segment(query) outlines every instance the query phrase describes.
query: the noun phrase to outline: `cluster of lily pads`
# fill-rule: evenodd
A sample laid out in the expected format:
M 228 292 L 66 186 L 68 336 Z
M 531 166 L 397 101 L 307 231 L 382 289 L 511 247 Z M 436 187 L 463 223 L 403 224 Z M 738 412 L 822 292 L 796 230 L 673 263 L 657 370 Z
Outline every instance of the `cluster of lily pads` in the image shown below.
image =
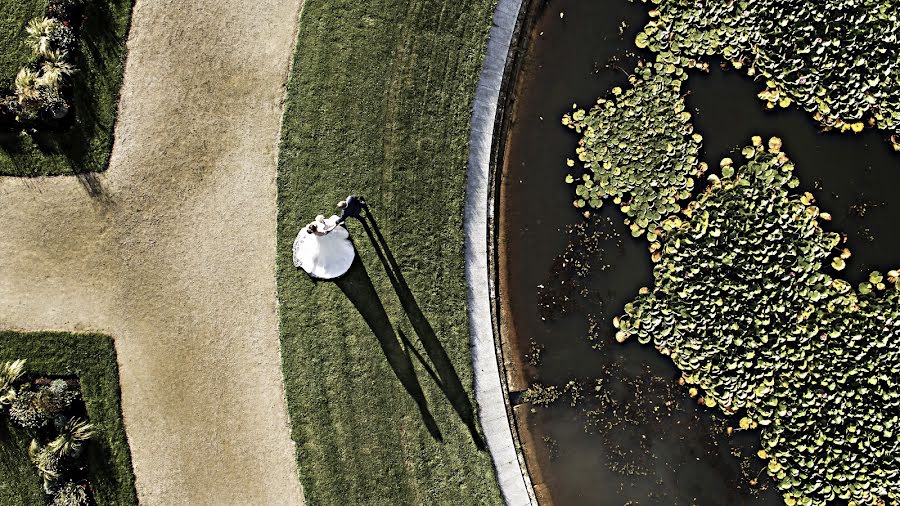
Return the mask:
M 897 2 L 880 0 L 770 0 L 706 2 L 675 0 L 649 0 L 654 4 L 650 21 L 636 39 L 636 45 L 678 61 L 684 66 L 704 66 L 699 60 L 709 57 L 723 57 L 734 66 L 765 82 L 767 88 L 758 95 L 770 108 L 787 107 L 795 103 L 810 113 L 826 127 L 859 132 L 868 126 L 874 126 L 888 133 L 895 149 L 900 150 L 900 20 Z
M 5 411 L 11 422 L 30 431 L 34 436 L 28 449 L 29 456 L 43 482 L 44 492 L 49 495 L 50 506 L 87 506 L 93 504 L 88 483 L 85 478 L 84 445 L 93 435 L 93 426 L 77 414 L 80 395 L 77 382 L 60 379 L 35 378 L 31 381 L 25 377 L 25 360 L 0 363 L 0 410 Z
M 77 42 L 73 26 L 81 12 L 83 0 L 49 0 L 47 16 L 32 19 L 26 26 L 27 38 L 26 42 L 32 51 L 32 59 L 24 65 L 15 77 L 12 93 L 0 99 L 0 118 L 19 127 L 28 126 L 40 126 L 43 122 L 59 120 L 67 115 L 70 109 L 70 77 L 77 71 L 73 62 Z
M 722 177 L 710 176 L 710 184 L 681 214 L 664 220 L 670 225 L 660 236 L 662 255 L 654 269 L 654 289 L 644 290 L 613 323 L 618 327 L 617 341 L 634 337 L 671 357 L 706 406 L 741 415 L 740 428 L 762 428 L 762 447 L 758 456 L 768 461 L 767 468 L 788 505 L 824 505 L 839 499 L 857 505 L 873 505 L 900 501 L 900 351 L 900 292 L 897 271 L 875 272 L 857 288 L 824 272 L 849 255 L 839 234 L 822 231 L 819 221 L 830 217 L 816 206 L 812 195 L 789 192 L 797 184 L 792 165 L 776 137 L 765 144 L 756 136 L 752 145 L 743 149 L 744 163 L 723 160 Z
M 799 184 L 777 137 L 765 144 L 758 136 L 741 153 L 745 161 L 722 160 L 719 176 L 709 175 L 710 185 L 694 201 L 682 207 L 707 167 L 698 159 L 702 138 L 694 132 L 681 95 L 687 68 L 708 68 L 702 59 L 721 55 L 735 67 L 766 80 L 767 89 L 759 94 L 769 108 L 798 104 L 828 128 L 858 132 L 871 125 L 889 133 L 896 149 L 900 147 L 900 73 L 897 56 L 899 24 L 894 3 L 865 0 L 696 2 L 681 0 L 652 0 L 651 19 L 635 43 L 656 53 L 654 62 L 638 64 L 627 90 L 616 88 L 587 112 L 577 109 L 562 122 L 582 135 L 577 155 L 585 171 L 565 179 L 576 186 L 575 206 L 599 208 L 608 197 L 622 208 L 635 238 L 646 233 L 654 263 L 655 288 L 643 290 L 615 322 L 619 342 L 633 336 L 670 356 L 702 403 L 730 414 L 741 413 L 740 429 L 762 428 L 762 449 L 758 452 L 788 505 L 828 504 L 839 499 L 861 506 L 900 502 L 900 394 L 898 336 L 900 301 L 897 271 L 875 272 L 856 289 L 823 271 L 829 267 L 841 271 L 849 254 L 838 234 L 823 231 L 818 221 L 831 218 L 817 207 L 811 194 L 791 194 Z
M 682 94 L 682 82 L 688 77 L 682 68 L 660 62 L 646 63 L 641 62 L 630 79 L 631 88 L 613 88 L 611 98 L 602 98 L 587 112 L 580 108 L 562 118 L 562 123 L 582 135 L 576 152 L 585 172 L 580 176 L 567 175 L 566 182 L 576 185 L 575 208 L 601 208 L 604 199 L 611 198 L 629 218 L 632 234 L 637 237 L 657 227 L 663 217 L 680 210 L 679 200 L 688 199 L 694 186 L 694 178 L 706 171 L 706 165 L 698 159 L 702 137 L 695 133 Z M 573 168 L 576 163 L 571 158 L 566 164 Z M 590 210 L 584 210 L 585 217 L 590 217 Z

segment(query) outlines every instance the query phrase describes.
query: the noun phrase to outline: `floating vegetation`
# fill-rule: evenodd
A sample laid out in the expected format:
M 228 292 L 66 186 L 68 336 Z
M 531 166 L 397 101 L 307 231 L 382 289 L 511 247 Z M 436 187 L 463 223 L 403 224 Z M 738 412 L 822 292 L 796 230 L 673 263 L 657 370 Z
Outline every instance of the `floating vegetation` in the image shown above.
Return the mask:
M 797 104 L 828 129 L 858 133 L 871 126 L 886 132 L 896 150 L 900 150 L 900 23 L 896 2 L 867 0 L 698 2 L 682 0 L 652 0 L 651 20 L 634 41 L 655 53 L 654 61 L 638 63 L 627 90 L 616 88 L 587 112 L 576 108 L 561 121 L 582 136 L 576 153 L 584 170 L 565 179 L 576 187 L 576 208 L 599 208 L 607 198 L 621 207 L 634 237 L 647 236 L 654 267 L 655 288 L 643 290 L 615 321 L 617 342 L 633 337 L 671 357 L 698 403 L 740 417 L 735 430 L 761 429 L 762 448 L 756 453 L 788 505 L 822 505 L 839 500 L 862 506 L 900 502 L 900 354 L 900 292 L 897 271 L 875 272 L 856 288 L 832 274 L 843 270 L 850 255 L 840 234 L 825 232 L 819 223 L 832 217 L 818 208 L 812 195 L 789 192 L 800 185 L 777 137 L 765 143 L 758 137 L 739 153 L 743 160 L 722 159 L 719 175 L 709 175 L 709 186 L 689 204 L 696 178 L 708 169 L 699 159 L 702 138 L 695 133 L 681 93 L 688 68 L 708 69 L 705 58 L 720 57 L 766 83 L 759 96 L 770 109 Z M 861 203 L 854 211 L 861 217 L 871 205 Z M 858 234 L 871 241 L 871 232 L 864 228 Z
M 532 384 L 528 389 L 524 391 L 521 398 L 521 402 L 541 406 L 548 406 L 554 403 L 563 396 L 569 397 L 571 407 L 575 407 L 584 397 L 583 387 L 579 383 L 574 380 L 570 380 L 561 388 L 554 385 L 545 385 L 538 383 Z
M 699 66 L 698 59 L 722 56 L 735 67 L 764 82 L 767 88 L 758 94 L 768 108 L 787 107 L 796 103 L 826 127 L 858 133 L 870 125 L 887 132 L 895 149 L 900 150 L 900 65 L 900 20 L 897 2 L 880 0 L 771 0 L 712 2 L 673 0 L 652 0 L 651 20 L 638 35 L 635 42 L 638 47 L 647 48 L 669 61 L 686 66 Z
M 521 400 L 524 403 L 529 403 L 540 406 L 546 406 L 554 403 L 563 393 L 563 391 L 554 385 L 544 385 L 537 383 L 535 383 L 528 388 L 522 395 Z
M 713 177 L 705 191 L 684 210 L 683 218 L 667 217 L 672 226 L 660 237 L 662 256 L 654 269 L 655 287 L 626 305 L 626 314 L 618 320 L 619 336 L 653 344 L 676 363 L 688 384 L 702 391 L 706 404 L 730 414 L 742 412 L 739 429 L 762 428 L 762 447 L 758 456 L 767 461 L 767 469 L 788 505 L 825 504 L 839 499 L 865 506 L 900 500 L 900 401 L 900 352 L 896 345 L 900 328 L 900 291 L 896 284 L 898 272 L 874 273 L 855 290 L 847 282 L 826 273 L 826 263 L 839 270 L 850 251 L 840 249 L 841 236 L 820 229 L 821 212 L 810 194 L 789 193 L 798 183 L 778 138 L 770 140 L 767 146 L 754 137 L 754 145 L 741 150 L 746 161 L 739 165 L 723 163 L 723 178 Z
M 856 199 L 856 201 L 850 204 L 848 210 L 848 214 L 860 219 L 865 218 L 869 210 L 876 208 L 885 206 L 887 203 L 883 201 L 873 201 L 862 197 Z
M 534 367 L 538 367 L 541 363 L 542 356 L 545 350 L 544 346 L 540 344 L 532 338 L 529 339 L 529 351 L 525 355 L 525 359 L 527 363 Z
M 680 386 L 671 378 L 655 375 L 649 366 L 643 366 L 639 372 L 631 371 L 621 362 L 615 360 L 605 364 L 599 371 L 599 375 L 588 381 L 570 381 L 563 386 L 536 385 L 532 390 L 544 392 L 552 388 L 554 396 L 538 395 L 542 402 L 532 402 L 533 410 L 557 406 L 567 401 L 569 406 L 579 408 L 579 419 L 584 425 L 584 432 L 601 440 L 607 468 L 623 477 L 658 477 L 661 469 L 675 470 L 682 463 L 659 454 L 657 444 L 662 441 L 685 440 L 690 433 L 699 429 L 704 431 L 706 443 L 701 450 L 711 457 L 720 454 L 716 443 L 726 436 L 728 419 L 715 414 L 705 422 L 700 419 L 706 415 L 693 409 L 681 400 L 686 386 Z M 751 484 L 749 480 L 737 485 L 750 494 L 755 494 L 769 483 L 765 474 L 758 480 L 766 465 L 754 456 L 756 449 L 741 444 L 733 451 L 743 459 L 748 459 L 745 472 L 756 480 Z M 552 460 L 565 449 L 548 442 L 548 452 Z M 659 504 L 670 504 L 672 499 L 660 488 Z M 542 401 L 552 397 L 550 402 Z
M 575 208 L 598 208 L 610 197 L 628 217 L 633 236 L 655 229 L 661 218 L 678 211 L 678 202 L 689 198 L 696 177 L 707 169 L 698 158 L 702 137 L 695 133 L 681 92 L 689 68 L 709 69 L 703 58 L 721 56 L 749 75 L 765 80 L 767 88 L 759 94 L 769 108 L 788 107 L 795 103 L 809 112 L 827 128 L 858 133 L 872 125 L 886 132 L 894 148 L 900 152 L 900 21 L 895 3 L 871 0 L 829 0 L 822 2 L 775 0 L 715 2 L 688 2 L 680 0 L 649 0 L 658 6 L 651 11 L 651 20 L 635 40 L 637 46 L 655 52 L 655 62 L 640 62 L 629 79 L 631 88 L 613 87 L 610 98 L 601 98 L 588 112 L 573 105 L 574 112 L 563 117 L 562 123 L 583 136 L 576 152 L 584 173 L 566 175 L 567 183 L 576 185 Z M 574 168 L 577 161 L 569 159 L 567 165 Z
M 552 461 L 557 459 L 559 455 L 559 444 L 557 440 L 549 436 L 543 436 L 542 439 L 546 446 L 549 458 Z
M 597 289 L 591 287 L 589 282 L 592 272 L 606 270 L 609 266 L 605 263 L 606 249 L 611 247 L 622 248 L 621 236 L 616 231 L 610 218 L 599 217 L 596 219 L 566 226 L 566 233 L 569 239 L 565 250 L 556 260 L 546 281 L 538 287 L 538 302 L 539 314 L 543 320 L 551 321 L 580 310 L 602 311 L 602 299 Z
M 619 87 L 613 88 L 611 98 L 598 100 L 588 113 L 579 108 L 563 117 L 562 123 L 582 135 L 576 152 L 585 172 L 579 178 L 571 174 L 566 177 L 567 182 L 576 186 L 575 208 L 601 208 L 604 199 L 611 198 L 631 220 L 629 224 L 635 237 L 657 228 L 662 218 L 681 209 L 678 202 L 689 198 L 694 185 L 694 177 L 701 175 L 707 168 L 698 158 L 702 137 L 694 132 L 681 90 L 682 82 L 688 77 L 683 68 L 660 62 L 650 64 L 641 62 L 630 79 L 632 87 L 625 90 Z M 574 168 L 575 160 L 567 160 L 567 165 Z
M 870 228 L 864 227 L 859 230 L 858 233 L 859 237 L 863 240 L 867 242 L 874 242 L 875 237 Z

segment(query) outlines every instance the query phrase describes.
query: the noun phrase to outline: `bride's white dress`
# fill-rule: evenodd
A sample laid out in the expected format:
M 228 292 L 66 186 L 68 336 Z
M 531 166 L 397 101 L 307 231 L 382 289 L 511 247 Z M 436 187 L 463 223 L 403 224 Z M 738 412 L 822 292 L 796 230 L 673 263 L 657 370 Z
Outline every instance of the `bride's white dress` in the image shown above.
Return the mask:
M 349 232 L 341 225 L 336 225 L 337 216 L 333 216 L 325 222 L 331 221 L 330 231 L 323 235 L 318 235 L 308 232 L 306 227 L 302 228 L 298 234 L 293 244 L 293 262 L 296 267 L 301 268 L 310 275 L 316 278 L 325 280 L 337 278 L 348 271 L 355 257 L 355 249 L 349 238 Z

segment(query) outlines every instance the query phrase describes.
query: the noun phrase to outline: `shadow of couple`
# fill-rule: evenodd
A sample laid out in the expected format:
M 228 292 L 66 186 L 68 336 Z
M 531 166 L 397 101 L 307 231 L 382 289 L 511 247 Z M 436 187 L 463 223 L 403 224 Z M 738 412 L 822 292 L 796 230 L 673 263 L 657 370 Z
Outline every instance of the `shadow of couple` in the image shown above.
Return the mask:
M 349 271 L 335 282 L 345 295 L 357 309 L 376 337 L 392 369 L 404 388 L 417 405 L 427 429 L 436 440 L 442 441 L 443 437 L 430 411 L 412 361 L 414 357 L 438 386 L 466 427 L 479 450 L 485 450 L 486 446 L 477 428 L 473 406 L 446 351 L 415 299 L 370 209 L 366 208 L 358 218 L 376 253 L 424 350 L 427 360 L 399 327 L 395 331 L 390 319 L 361 258 L 357 255 Z

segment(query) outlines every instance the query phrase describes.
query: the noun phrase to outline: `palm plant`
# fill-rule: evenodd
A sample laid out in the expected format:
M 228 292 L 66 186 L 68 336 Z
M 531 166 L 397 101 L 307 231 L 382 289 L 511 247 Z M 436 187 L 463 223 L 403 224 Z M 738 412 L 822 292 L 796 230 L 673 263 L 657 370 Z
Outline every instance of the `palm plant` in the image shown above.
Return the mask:
M 24 66 L 17 74 L 14 82 L 16 95 L 20 103 L 38 99 L 39 94 L 39 89 L 38 74 L 29 68 Z
M 30 459 L 36 467 L 39 475 L 43 480 L 45 490 L 49 489 L 54 482 L 59 479 L 61 474 L 59 468 L 59 456 L 49 450 L 49 445 L 42 448 L 36 439 L 32 439 L 28 452 Z
M 47 445 L 46 449 L 50 452 L 56 455 L 58 459 L 72 456 L 79 452 L 84 442 L 90 439 L 93 435 L 93 426 L 85 420 L 77 418 L 72 418 L 65 425 L 58 436 Z
M 25 67 L 20 70 L 15 79 L 15 92 L 21 111 L 25 117 L 34 117 L 40 109 L 41 105 L 40 95 L 42 90 L 39 81 L 38 74 L 29 68 Z
M 52 89 L 58 89 L 61 84 L 64 77 L 72 75 L 76 70 L 75 66 L 67 61 L 67 52 L 50 51 L 44 55 L 45 59 L 41 66 L 41 74 L 37 81 L 40 86 L 45 86 Z
M 8 361 L 1 365 L 0 366 L 0 388 L 5 388 L 7 387 L 19 379 L 24 373 L 24 367 L 26 362 L 25 358 L 13 361 Z
M 59 21 L 53 18 L 41 17 L 43 18 L 35 18 L 30 21 L 26 27 L 27 37 L 27 41 L 31 46 L 32 50 L 35 55 L 45 55 L 51 51 L 51 36 L 60 24 Z
M 41 447 L 37 440 L 33 439 L 29 447 L 28 453 L 37 470 L 39 475 L 44 480 L 44 489 L 49 493 L 62 475 L 60 463 L 77 454 L 81 449 L 83 442 L 89 440 L 93 434 L 93 426 L 85 420 L 74 418 L 68 421 L 58 436 L 45 446 Z
M 20 379 L 25 372 L 25 360 L 20 360 L 10 362 L 6 362 L 0 366 L 0 406 L 8 406 L 16 397 L 16 390 L 13 384 Z

